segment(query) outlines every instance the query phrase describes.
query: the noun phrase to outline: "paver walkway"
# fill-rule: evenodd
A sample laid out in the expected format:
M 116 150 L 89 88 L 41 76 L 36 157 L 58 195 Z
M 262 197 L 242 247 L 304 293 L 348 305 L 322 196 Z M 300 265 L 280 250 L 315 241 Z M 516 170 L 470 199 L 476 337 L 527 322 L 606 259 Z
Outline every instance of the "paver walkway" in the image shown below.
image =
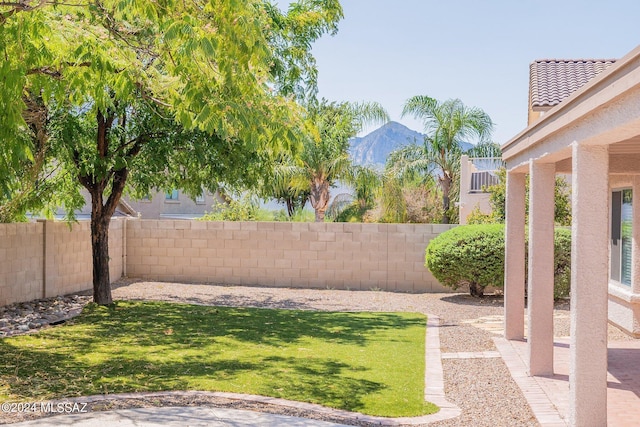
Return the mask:
M 83 427 L 103 427 L 107 426 L 130 427 L 181 427 L 185 426 L 194 427 L 279 427 L 283 426 L 294 427 L 347 427 L 340 424 L 314 420 L 235 409 L 200 407 L 170 407 L 168 408 L 148 408 L 132 409 L 61 416 L 11 424 L 15 427 L 60 427 L 64 426 Z
M 503 338 L 495 338 L 496 345 L 516 382 L 520 387 L 542 427 L 568 426 L 570 338 L 566 337 L 554 339 L 554 376 L 546 376 L 528 377 L 526 363 L 527 345 L 526 341 L 508 341 Z M 640 340 L 635 341 L 608 342 L 608 378 L 607 409 L 608 425 L 617 427 L 640 426 Z

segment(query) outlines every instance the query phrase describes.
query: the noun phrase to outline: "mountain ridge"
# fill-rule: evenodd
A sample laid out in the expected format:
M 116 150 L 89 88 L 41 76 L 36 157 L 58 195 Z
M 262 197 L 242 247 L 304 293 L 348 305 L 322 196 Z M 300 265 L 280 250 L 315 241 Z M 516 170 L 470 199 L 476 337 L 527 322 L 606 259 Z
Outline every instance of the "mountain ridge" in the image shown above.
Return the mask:
M 362 137 L 356 137 L 351 139 L 349 153 L 354 164 L 365 166 L 384 167 L 390 153 L 411 144 L 422 144 L 424 140 L 425 135 L 409 128 L 400 123 L 394 121 L 390 121 L 366 135 Z M 464 153 L 475 145 L 467 142 L 460 142 L 462 150 Z
M 390 121 L 379 128 L 362 137 L 356 137 L 351 139 L 349 152 L 354 163 L 360 165 L 366 165 L 383 166 L 386 162 L 388 156 L 391 152 L 413 143 L 421 143 L 424 139 L 424 135 L 405 126 L 400 123 L 394 121 Z

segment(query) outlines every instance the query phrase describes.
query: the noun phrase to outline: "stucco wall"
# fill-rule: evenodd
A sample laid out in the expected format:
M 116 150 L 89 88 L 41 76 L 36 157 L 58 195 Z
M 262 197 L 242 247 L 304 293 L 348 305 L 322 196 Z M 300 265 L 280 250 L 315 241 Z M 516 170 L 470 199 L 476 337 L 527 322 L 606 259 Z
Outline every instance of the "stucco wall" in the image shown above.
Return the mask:
M 472 173 L 478 171 L 467 155 L 461 156 L 460 178 L 459 211 L 459 223 L 462 225 L 467 224 L 468 216 L 477 208 L 484 214 L 490 214 L 492 210 L 490 202 L 490 194 L 483 192 L 471 192 L 471 179 Z
M 197 202 L 182 192 L 178 192 L 178 200 L 167 200 L 164 192 L 155 192 L 149 200 L 136 200 L 126 199 L 127 202 L 135 211 L 139 212 L 142 219 L 160 219 L 166 216 L 170 218 L 191 217 L 191 218 L 200 217 L 206 213 L 213 210 L 213 205 L 222 201 L 218 194 L 211 194 L 208 192 L 204 192 L 204 200 L 201 202 Z
M 446 291 L 424 266 L 424 251 L 431 238 L 454 226 L 431 224 L 370 224 L 251 222 L 212 222 L 157 220 L 128 221 L 127 234 L 127 271 L 129 276 L 162 281 L 190 281 L 248 285 L 351 289 L 377 289 L 395 291 L 426 292 L 442 292 Z
M 35 223 L 0 224 L 0 305 L 60 295 L 90 289 L 92 285 L 92 274 L 90 224 L 85 221 L 73 224 L 71 228 L 65 222 L 44 221 Z M 123 260 L 125 221 L 114 218 L 110 226 L 110 277 L 112 281 L 119 279 L 123 272 Z

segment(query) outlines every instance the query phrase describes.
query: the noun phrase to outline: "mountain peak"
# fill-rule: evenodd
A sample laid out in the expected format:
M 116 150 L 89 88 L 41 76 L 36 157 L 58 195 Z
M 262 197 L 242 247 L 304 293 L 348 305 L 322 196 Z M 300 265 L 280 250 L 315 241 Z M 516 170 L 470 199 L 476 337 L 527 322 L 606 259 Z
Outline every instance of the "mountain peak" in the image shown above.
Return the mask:
M 351 141 L 350 153 L 354 163 L 361 165 L 384 165 L 388 156 L 391 152 L 410 144 L 415 143 L 420 143 L 424 140 L 424 135 L 410 129 L 398 122 L 390 121 L 379 128 L 362 137 L 353 138 Z

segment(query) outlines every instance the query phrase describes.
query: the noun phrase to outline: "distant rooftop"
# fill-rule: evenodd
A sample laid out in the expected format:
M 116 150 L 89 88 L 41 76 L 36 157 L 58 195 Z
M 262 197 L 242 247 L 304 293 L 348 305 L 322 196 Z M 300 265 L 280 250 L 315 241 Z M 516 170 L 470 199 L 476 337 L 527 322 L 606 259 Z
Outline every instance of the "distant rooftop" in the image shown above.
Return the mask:
M 614 63 L 616 59 L 581 59 L 573 60 L 551 59 L 535 60 L 530 66 L 530 108 L 537 111 L 546 110 L 558 104 Z

